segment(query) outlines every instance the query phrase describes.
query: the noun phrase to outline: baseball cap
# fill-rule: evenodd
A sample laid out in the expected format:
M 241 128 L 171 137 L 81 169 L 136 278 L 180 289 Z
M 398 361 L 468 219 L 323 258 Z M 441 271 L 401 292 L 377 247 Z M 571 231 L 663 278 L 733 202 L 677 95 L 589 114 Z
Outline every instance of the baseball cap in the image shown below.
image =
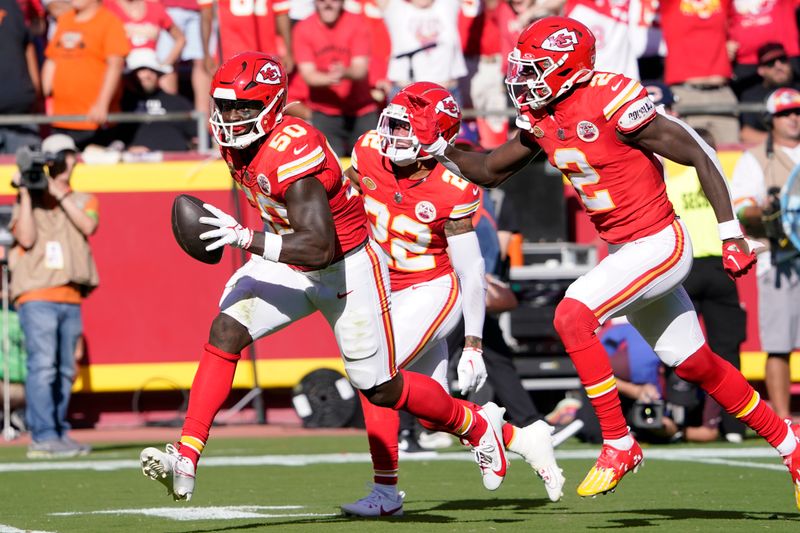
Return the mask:
M 671 108 L 677 100 L 669 86 L 659 81 L 650 81 L 642 83 L 650 98 L 654 103 L 656 105 L 664 105 L 665 108 Z
M 767 113 L 771 115 L 794 109 L 800 109 L 800 91 L 790 88 L 780 88 L 773 92 L 766 100 Z
M 72 151 L 77 153 L 78 151 L 77 147 L 73 139 L 69 136 L 65 134 L 53 134 L 44 139 L 41 146 L 42 152 L 56 154 L 62 151 Z
M 162 74 L 170 74 L 173 70 L 171 66 L 162 64 L 158 61 L 155 51 L 149 48 L 136 48 L 129 53 L 126 59 L 126 72 L 130 73 L 142 68 L 146 68 Z
M 784 47 L 781 43 L 773 42 L 769 42 L 759 47 L 757 51 L 757 60 L 759 65 L 763 65 L 777 58 L 787 58 L 788 55 Z

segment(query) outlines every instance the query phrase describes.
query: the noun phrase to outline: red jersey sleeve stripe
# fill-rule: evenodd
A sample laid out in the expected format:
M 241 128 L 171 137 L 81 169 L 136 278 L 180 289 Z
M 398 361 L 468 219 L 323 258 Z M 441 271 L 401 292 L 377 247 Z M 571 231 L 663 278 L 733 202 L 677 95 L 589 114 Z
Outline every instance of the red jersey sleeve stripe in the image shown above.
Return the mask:
M 632 100 L 636 97 L 641 89 L 641 85 L 635 80 L 631 80 L 623 89 L 603 110 L 604 115 L 607 121 L 626 103 Z

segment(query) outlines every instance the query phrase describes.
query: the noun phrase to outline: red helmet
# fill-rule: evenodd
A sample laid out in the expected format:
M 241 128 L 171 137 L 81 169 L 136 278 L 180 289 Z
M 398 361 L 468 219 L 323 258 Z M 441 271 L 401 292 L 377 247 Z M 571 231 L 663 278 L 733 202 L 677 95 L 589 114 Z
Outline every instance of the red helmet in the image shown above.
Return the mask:
M 253 51 L 248 51 L 236 55 L 224 62 L 215 73 L 211 85 L 212 108 L 209 122 L 217 142 L 222 146 L 237 148 L 244 148 L 271 131 L 281 120 L 287 97 L 287 76 L 279 60 L 271 55 Z
M 443 87 L 433 82 L 415 82 L 405 87 L 394 97 L 381 114 L 377 129 L 380 140 L 380 153 L 389 158 L 396 164 L 403 166 L 410 164 L 415 161 L 432 157 L 420 150 L 420 144 L 414 133 L 407 113 L 408 105 L 408 95 L 413 94 L 424 98 L 435 107 L 437 121 L 441 135 L 449 142 L 453 142 L 458 134 L 461 122 L 461 111 L 458 104 L 450 93 Z
M 506 80 L 507 90 L 517 110 L 527 106 L 533 109 L 538 109 L 570 90 L 576 84 L 587 80 L 593 75 L 595 59 L 595 37 L 585 25 L 571 18 L 554 16 L 540 19 L 532 23 L 520 34 L 516 47 L 508 56 L 509 65 Z

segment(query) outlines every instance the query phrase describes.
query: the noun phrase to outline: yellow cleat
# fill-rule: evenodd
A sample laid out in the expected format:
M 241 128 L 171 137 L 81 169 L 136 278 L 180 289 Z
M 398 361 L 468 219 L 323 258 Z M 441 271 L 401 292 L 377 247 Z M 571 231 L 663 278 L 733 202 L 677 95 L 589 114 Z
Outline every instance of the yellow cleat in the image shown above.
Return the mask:
M 630 450 L 619 450 L 607 444 L 603 445 L 600 456 L 595 464 L 578 487 L 577 494 L 583 497 L 593 497 L 599 494 L 604 494 L 615 489 L 622 477 L 629 471 L 636 473 L 643 460 L 642 449 L 635 440 Z
M 796 424 L 791 424 L 788 430 L 794 433 L 797 444 L 795 451 L 791 454 L 784 457 L 784 463 L 788 468 L 791 475 L 794 488 L 795 502 L 799 511 L 800 509 L 800 425 Z

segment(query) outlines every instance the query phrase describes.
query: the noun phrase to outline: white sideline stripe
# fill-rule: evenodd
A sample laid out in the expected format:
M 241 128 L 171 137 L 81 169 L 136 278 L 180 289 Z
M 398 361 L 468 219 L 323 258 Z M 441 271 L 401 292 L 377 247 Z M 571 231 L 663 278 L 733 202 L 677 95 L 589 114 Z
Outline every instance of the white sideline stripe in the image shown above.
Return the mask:
M 50 532 L 35 530 L 27 530 L 20 529 L 10 526 L 4 524 L 0 524 L 0 533 L 50 533 Z
M 720 462 L 726 460 L 764 458 L 776 459 L 775 464 L 752 462 L 741 462 L 749 467 L 780 470 L 786 468 L 777 461 L 779 457 L 775 450 L 767 447 L 750 447 L 746 448 L 699 448 L 672 450 L 666 449 L 644 449 L 645 460 L 658 460 L 703 462 L 711 464 L 725 464 Z M 202 467 L 259 466 L 304 466 L 318 464 L 338 464 L 371 463 L 370 455 L 366 453 L 350 453 L 344 454 L 274 455 L 217 457 L 204 457 Z M 91 460 L 0 463 L 0 473 L 19 472 L 83 470 L 108 471 L 140 468 L 140 462 L 136 460 Z M 427 452 L 416 454 L 402 454 L 401 461 L 474 461 L 474 456 L 467 452 Z M 556 450 L 557 460 L 580 460 L 597 459 L 600 447 L 596 449 L 574 450 Z
M 102 510 L 86 512 L 70 512 L 50 513 L 50 516 L 108 515 L 139 515 L 162 518 L 180 521 L 209 520 L 259 519 L 268 518 L 292 518 L 337 516 L 338 513 L 273 513 L 261 511 L 298 510 L 304 508 L 304 506 L 223 506 L 201 507 L 164 507 Z

